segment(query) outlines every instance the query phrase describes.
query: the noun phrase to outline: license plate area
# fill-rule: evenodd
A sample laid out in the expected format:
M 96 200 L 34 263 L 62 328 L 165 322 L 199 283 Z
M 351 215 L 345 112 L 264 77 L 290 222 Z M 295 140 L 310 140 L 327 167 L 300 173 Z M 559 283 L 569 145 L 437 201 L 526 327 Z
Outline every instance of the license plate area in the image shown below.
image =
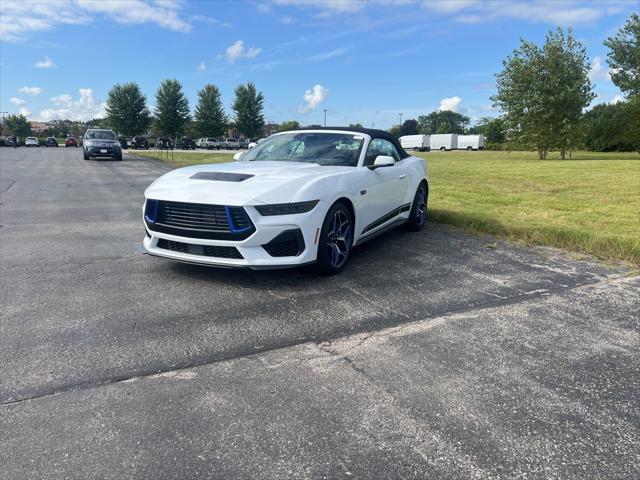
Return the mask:
M 107 153 L 107 149 L 100 149 L 100 153 Z

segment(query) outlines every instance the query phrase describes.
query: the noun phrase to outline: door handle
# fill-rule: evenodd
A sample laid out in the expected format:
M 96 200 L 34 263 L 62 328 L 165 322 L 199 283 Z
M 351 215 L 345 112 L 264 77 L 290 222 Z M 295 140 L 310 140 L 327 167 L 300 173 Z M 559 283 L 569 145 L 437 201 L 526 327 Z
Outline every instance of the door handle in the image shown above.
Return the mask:
M 406 174 L 401 174 L 398 178 L 400 180 L 402 180 L 408 177 L 407 176 Z

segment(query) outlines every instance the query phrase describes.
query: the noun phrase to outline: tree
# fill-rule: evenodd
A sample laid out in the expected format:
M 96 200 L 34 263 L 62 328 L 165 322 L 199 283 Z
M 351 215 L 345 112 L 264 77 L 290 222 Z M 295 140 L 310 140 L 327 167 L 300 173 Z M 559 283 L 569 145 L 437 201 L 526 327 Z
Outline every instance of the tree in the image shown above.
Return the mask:
M 626 151 L 633 150 L 633 146 L 630 140 L 626 135 L 627 131 L 627 126 L 630 120 L 628 117 L 628 105 L 624 102 L 619 102 L 614 104 L 600 104 L 585 113 L 583 120 L 584 141 L 586 146 L 590 149 L 596 151 Z
M 472 127 L 467 130 L 467 134 L 476 135 L 481 134 L 484 136 L 487 143 L 504 143 L 506 138 L 503 119 L 501 118 L 483 117 Z
M 363 128 L 362 124 L 358 123 L 354 123 L 356 124 L 349 124 L 349 128 L 357 128 L 361 129 Z
M 624 92 L 630 95 L 640 95 L 640 15 L 633 13 L 622 28 L 618 31 L 615 37 L 611 37 L 604 41 L 604 45 L 610 49 L 607 56 L 608 62 L 611 68 L 610 72 L 613 83 L 617 86 Z
M 418 121 L 414 119 L 409 119 L 404 121 L 400 130 L 400 134 L 401 136 L 408 135 L 415 135 L 419 133 L 418 130 Z
M 184 130 L 184 127 L 188 124 L 190 116 L 188 101 L 182 90 L 182 86 L 178 80 L 165 79 L 162 82 L 155 94 L 156 102 L 154 125 L 155 129 L 158 133 L 172 137 L 175 137 Z
M 227 124 L 227 118 L 225 114 L 219 90 L 215 85 L 207 84 L 198 93 L 198 103 L 195 109 L 195 130 L 200 136 L 205 137 L 209 136 L 218 137 L 222 136 L 225 132 Z
M 434 111 L 427 115 L 418 116 L 418 133 L 425 134 L 436 134 L 440 129 L 440 125 L 445 122 L 449 124 L 449 131 L 444 133 L 454 133 L 461 134 L 465 132 L 470 122 L 469 117 L 449 110 L 444 110 L 442 111 Z
M 394 125 L 389 129 L 389 133 L 394 136 L 396 137 L 400 137 L 401 135 L 400 136 L 401 127 L 398 125 Z
M 555 32 L 550 31 L 542 48 L 523 39 L 519 48 L 503 61 L 504 70 L 496 76 L 497 93 L 491 100 L 505 113 L 504 121 L 513 143 L 521 147 L 538 149 L 539 159 L 545 159 L 549 150 L 553 148 L 560 148 L 562 158 L 575 147 L 580 138 L 580 122 L 583 111 L 595 97 L 588 75 L 589 65 L 584 47 L 574 38 L 570 28 L 566 35 L 559 27 Z
M 292 120 L 294 121 L 285 121 L 280 124 L 279 128 L 279 132 L 282 132 L 291 130 L 298 129 L 300 126 L 298 121 Z
M 30 136 L 32 132 L 30 123 L 24 115 L 20 114 L 18 115 L 8 115 L 5 119 L 4 125 L 8 132 L 17 137 L 25 137 Z
M 107 96 L 106 107 L 107 119 L 111 126 L 119 133 L 124 135 L 131 136 L 146 132 L 150 124 L 150 114 L 146 106 L 146 97 L 142 93 L 139 86 L 133 82 L 122 84 L 117 84 L 112 87 Z
M 263 94 L 257 91 L 255 86 L 252 82 L 248 82 L 247 85 L 239 85 L 235 90 L 235 99 L 232 107 L 235 113 L 235 122 L 236 128 L 248 138 L 257 138 L 261 133 L 264 126 L 263 108 L 264 98 Z

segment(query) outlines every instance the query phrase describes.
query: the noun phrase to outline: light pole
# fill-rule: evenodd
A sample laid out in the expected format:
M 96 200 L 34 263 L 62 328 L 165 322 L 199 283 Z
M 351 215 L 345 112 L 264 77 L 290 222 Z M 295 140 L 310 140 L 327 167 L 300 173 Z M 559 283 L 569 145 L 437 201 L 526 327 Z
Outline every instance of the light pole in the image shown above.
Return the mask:
M 326 121 L 327 109 L 323 109 L 324 115 L 324 127 L 326 127 Z
M 399 123 L 400 129 L 401 131 L 402 125 L 402 115 L 404 114 L 400 113 L 399 112 L 400 125 Z

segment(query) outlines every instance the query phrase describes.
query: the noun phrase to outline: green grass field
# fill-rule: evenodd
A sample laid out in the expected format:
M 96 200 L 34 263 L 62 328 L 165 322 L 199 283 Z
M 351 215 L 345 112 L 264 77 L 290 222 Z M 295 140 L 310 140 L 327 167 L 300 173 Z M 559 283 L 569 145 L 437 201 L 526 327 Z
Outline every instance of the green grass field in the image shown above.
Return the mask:
M 505 238 L 532 244 L 554 246 L 597 256 L 604 259 L 620 259 L 640 265 L 640 156 L 636 153 L 612 153 L 576 152 L 570 160 L 559 160 L 557 154 L 551 154 L 549 159 L 541 161 L 534 152 L 462 152 L 421 153 L 417 155 L 427 159 L 430 183 L 429 214 L 433 220 L 463 227 L 473 232 L 493 234 Z M 176 166 L 231 161 L 232 154 L 176 152 L 172 164 Z

